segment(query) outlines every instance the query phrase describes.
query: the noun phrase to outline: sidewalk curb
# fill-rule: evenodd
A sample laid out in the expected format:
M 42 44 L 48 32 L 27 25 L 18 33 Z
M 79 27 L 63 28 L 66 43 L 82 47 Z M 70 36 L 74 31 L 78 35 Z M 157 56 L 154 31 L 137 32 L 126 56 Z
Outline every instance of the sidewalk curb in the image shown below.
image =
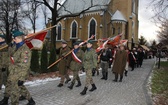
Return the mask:
M 149 89 L 149 84 L 150 78 L 152 74 L 152 72 L 155 66 L 156 62 L 156 59 L 150 69 L 150 71 L 146 78 L 144 83 L 143 84 L 143 88 L 145 96 L 146 102 L 147 105 L 153 105 L 151 94 L 150 90 Z M 154 59 L 155 59 L 155 58 L 154 57 Z

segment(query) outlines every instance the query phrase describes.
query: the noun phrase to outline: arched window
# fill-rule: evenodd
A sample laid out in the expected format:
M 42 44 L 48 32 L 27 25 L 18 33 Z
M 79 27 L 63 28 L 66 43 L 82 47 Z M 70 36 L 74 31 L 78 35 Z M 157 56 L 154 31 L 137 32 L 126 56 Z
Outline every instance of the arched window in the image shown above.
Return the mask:
M 135 5 L 135 0 L 132 0 L 132 12 L 135 13 L 135 7 L 136 3 Z
M 71 37 L 72 39 L 77 38 L 77 32 L 78 26 L 76 21 L 73 21 L 71 24 Z
M 57 35 L 56 40 L 61 40 L 62 38 L 62 27 L 61 23 L 59 23 L 57 29 Z
M 96 35 L 96 28 L 97 24 L 95 19 L 93 18 L 92 18 L 89 23 L 89 30 L 88 28 L 89 34 L 89 39 L 92 35 Z M 94 39 L 95 41 L 95 36 Z

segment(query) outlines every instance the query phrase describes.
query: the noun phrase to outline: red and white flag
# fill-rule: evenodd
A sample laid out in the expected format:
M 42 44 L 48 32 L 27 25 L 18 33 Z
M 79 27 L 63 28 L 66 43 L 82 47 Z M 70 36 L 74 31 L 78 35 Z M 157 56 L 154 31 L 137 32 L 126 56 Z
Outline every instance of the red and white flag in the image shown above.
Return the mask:
M 107 44 L 109 40 L 108 38 L 105 42 L 96 49 L 96 52 L 98 52 L 103 49 L 104 49 L 106 44 Z
M 48 31 L 44 31 L 36 35 L 25 40 L 25 42 L 29 48 L 30 49 L 34 48 L 41 49 L 43 45 L 43 42 L 46 36 L 47 32 Z M 30 34 L 30 36 L 31 36 L 31 35 Z M 27 37 L 28 37 L 28 36 L 27 35 Z
M 76 62 L 81 63 L 83 62 L 78 58 L 74 52 L 73 50 L 72 55 L 73 58 Z
M 103 49 L 104 49 L 105 45 L 108 44 L 112 45 L 113 46 L 118 45 L 120 41 L 122 34 L 120 34 L 111 38 L 109 38 L 101 45 L 96 49 L 96 52 L 98 52 Z M 102 40 L 104 40 L 103 38 Z

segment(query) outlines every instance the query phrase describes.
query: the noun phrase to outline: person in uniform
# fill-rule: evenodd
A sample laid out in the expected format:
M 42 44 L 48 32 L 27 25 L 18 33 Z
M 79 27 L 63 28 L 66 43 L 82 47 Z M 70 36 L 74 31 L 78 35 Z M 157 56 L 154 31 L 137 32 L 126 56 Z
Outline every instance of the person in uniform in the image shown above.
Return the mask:
M 138 54 L 138 67 L 141 67 L 143 62 L 144 57 L 144 53 L 142 49 L 140 47 Z
M 60 57 L 64 58 L 59 62 L 59 73 L 61 77 L 60 84 L 59 82 L 58 87 L 62 87 L 64 83 L 65 77 L 66 79 L 65 84 L 67 84 L 70 80 L 71 82 L 71 80 L 68 73 L 69 65 L 70 67 L 71 56 L 69 55 L 65 57 L 65 56 L 70 50 L 70 49 L 67 45 L 67 43 L 64 39 L 62 42 L 62 48 L 60 50 L 59 58 Z
M 133 53 L 133 51 L 130 51 L 129 56 L 129 66 L 133 69 L 130 71 L 133 71 L 135 67 L 136 59 L 136 58 Z
M 108 45 L 105 45 L 105 49 L 102 50 L 100 58 L 101 62 L 102 74 L 102 78 L 100 79 L 104 79 L 107 80 L 108 78 L 108 69 L 110 61 L 112 61 L 112 54 L 110 50 L 108 49 Z
M 2 85 L 6 85 L 8 70 L 7 72 L 8 68 L 8 58 L 7 60 L 8 56 L 8 48 L 7 47 L 1 50 L 0 51 L 0 91 L 2 87 Z M 5 47 L 7 45 L 5 41 L 5 35 L 1 35 L 0 33 L 0 47 Z
M 92 69 L 95 68 L 96 68 L 97 64 L 97 55 L 95 51 L 92 47 L 93 42 L 90 40 L 87 42 L 87 48 L 84 54 L 83 63 L 86 74 L 86 81 L 85 86 L 83 90 L 80 94 L 83 95 L 85 95 L 90 84 L 92 85 L 92 88 L 88 91 L 92 91 L 91 92 L 97 89 L 97 88 L 94 83 L 92 77 Z
M 31 56 L 31 52 L 28 47 L 24 42 L 24 33 L 17 30 L 13 32 L 13 40 L 15 43 L 15 49 L 13 48 L 11 48 L 10 53 L 10 57 L 11 61 L 9 65 L 9 74 L 7 80 L 7 82 L 5 90 L 4 98 L 0 101 L 0 105 L 8 105 L 8 100 L 10 96 L 11 98 L 11 105 L 19 105 L 19 99 L 20 95 L 24 96 L 28 100 L 28 104 L 26 105 L 35 105 L 35 101 L 33 99 L 30 95 L 29 91 L 27 89 L 24 85 L 24 83 L 27 78 L 29 74 L 30 62 Z
M 72 53 L 72 58 L 73 58 L 70 64 L 70 68 L 73 72 L 73 78 L 70 86 L 68 86 L 69 89 L 73 89 L 73 87 L 75 83 L 76 79 L 78 81 L 78 85 L 77 83 L 76 87 L 82 86 L 81 85 L 80 79 L 78 73 L 81 68 L 82 68 L 82 64 L 83 56 L 84 52 L 79 48 L 79 42 L 76 42 L 72 45 L 74 45 L 74 51 Z
M 116 52 L 115 59 L 113 67 L 113 70 L 115 74 L 115 79 L 112 81 L 117 82 L 118 80 L 118 75 L 120 75 L 119 83 L 120 82 L 122 82 L 123 76 L 123 75 L 125 68 L 127 60 L 127 52 L 126 52 L 124 47 L 125 47 L 122 43 L 120 46 L 120 49 Z

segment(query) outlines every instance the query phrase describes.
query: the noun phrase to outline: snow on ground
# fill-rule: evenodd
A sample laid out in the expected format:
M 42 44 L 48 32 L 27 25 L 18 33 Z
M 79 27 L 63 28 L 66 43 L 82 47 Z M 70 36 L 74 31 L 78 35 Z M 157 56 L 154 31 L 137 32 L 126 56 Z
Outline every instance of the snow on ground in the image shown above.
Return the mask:
M 29 86 L 35 86 L 43 84 L 47 84 L 46 83 L 51 81 L 60 80 L 60 77 L 55 77 L 57 78 L 51 78 L 39 79 L 32 81 L 26 81 L 24 84 L 24 85 Z M 80 74 L 78 75 L 81 76 L 85 75 L 85 73 L 83 72 Z M 70 78 L 73 78 L 72 74 L 71 76 L 70 74 Z

